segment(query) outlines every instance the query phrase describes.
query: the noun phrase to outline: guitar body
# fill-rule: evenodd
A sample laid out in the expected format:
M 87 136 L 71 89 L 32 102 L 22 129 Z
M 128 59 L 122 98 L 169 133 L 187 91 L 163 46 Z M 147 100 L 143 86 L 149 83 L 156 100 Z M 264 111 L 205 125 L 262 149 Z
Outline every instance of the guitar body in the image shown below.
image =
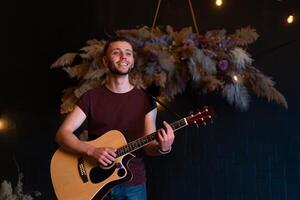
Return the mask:
M 101 200 L 110 190 L 115 185 L 128 181 L 132 178 L 132 174 L 128 169 L 128 162 L 134 157 L 131 153 L 118 157 L 112 165 L 104 169 L 95 162 L 92 161 L 73 153 L 71 153 L 59 148 L 54 154 L 52 158 L 50 167 L 52 183 L 58 200 Z M 122 133 L 115 130 L 113 130 L 106 133 L 100 137 L 92 141 L 86 142 L 96 147 L 106 147 L 119 148 L 127 144 L 126 140 Z

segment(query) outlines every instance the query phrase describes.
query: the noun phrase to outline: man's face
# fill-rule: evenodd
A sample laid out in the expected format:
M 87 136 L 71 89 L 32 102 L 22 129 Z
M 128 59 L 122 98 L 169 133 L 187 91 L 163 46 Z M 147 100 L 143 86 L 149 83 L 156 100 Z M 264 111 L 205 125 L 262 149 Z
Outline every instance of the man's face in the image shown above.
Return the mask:
M 132 46 L 127 42 L 125 41 L 115 41 L 117 42 L 113 42 L 110 44 L 106 54 L 103 59 L 103 61 L 104 65 L 108 67 L 112 74 L 119 75 L 126 75 L 130 72 L 134 65 L 134 61 L 133 52 Z

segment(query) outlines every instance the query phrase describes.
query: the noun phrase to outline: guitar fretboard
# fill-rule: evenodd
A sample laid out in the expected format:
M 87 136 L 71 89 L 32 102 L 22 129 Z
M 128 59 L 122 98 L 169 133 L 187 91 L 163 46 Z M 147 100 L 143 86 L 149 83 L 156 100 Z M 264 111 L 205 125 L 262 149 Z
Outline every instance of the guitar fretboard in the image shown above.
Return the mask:
M 156 132 L 150 134 L 133 141 L 121 147 L 116 151 L 117 157 L 119 157 L 129 153 L 137 150 L 141 148 L 146 145 L 152 141 L 157 139 L 158 135 L 158 134 L 157 130 Z M 188 124 L 185 117 L 182 119 L 177 121 L 171 124 L 170 124 L 174 131 L 178 130 L 188 125 Z

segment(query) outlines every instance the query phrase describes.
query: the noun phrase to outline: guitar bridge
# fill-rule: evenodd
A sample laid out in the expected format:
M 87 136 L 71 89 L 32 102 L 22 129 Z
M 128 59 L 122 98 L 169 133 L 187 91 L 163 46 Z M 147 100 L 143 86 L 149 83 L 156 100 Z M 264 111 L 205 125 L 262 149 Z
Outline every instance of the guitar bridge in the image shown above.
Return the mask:
M 78 171 L 81 178 L 83 182 L 84 183 L 88 182 L 88 178 L 85 167 L 83 162 L 83 158 L 81 157 L 79 158 L 78 159 Z

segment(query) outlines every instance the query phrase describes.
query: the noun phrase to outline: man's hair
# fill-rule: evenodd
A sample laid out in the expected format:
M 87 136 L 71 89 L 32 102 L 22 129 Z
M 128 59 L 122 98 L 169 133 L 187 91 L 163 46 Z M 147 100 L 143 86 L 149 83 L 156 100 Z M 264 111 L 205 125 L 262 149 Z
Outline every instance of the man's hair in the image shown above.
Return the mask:
M 108 39 L 104 47 L 102 55 L 106 55 L 108 49 L 111 43 L 120 41 L 122 42 L 126 42 L 130 44 L 134 52 L 135 48 L 132 42 L 127 38 L 123 36 L 117 36 L 109 39 Z

